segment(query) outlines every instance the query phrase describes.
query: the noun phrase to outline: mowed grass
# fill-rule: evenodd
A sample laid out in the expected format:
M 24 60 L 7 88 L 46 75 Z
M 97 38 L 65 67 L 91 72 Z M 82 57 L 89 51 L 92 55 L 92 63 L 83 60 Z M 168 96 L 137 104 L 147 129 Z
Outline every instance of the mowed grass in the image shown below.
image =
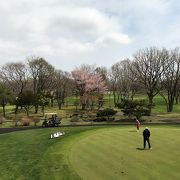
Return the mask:
M 28 179 L 35 180 L 42 179 L 61 180 L 59 179 L 72 180 L 80 179 L 87 180 L 102 180 L 116 180 L 123 179 L 132 180 L 161 179 L 165 180 L 174 179 L 180 179 L 179 165 L 180 163 L 179 149 L 180 139 L 180 126 L 169 126 L 161 125 L 155 126 L 150 126 L 152 150 L 143 150 L 142 135 L 143 127 L 141 127 L 140 132 L 136 132 L 135 126 L 130 126 L 91 127 L 61 128 L 50 128 L 38 130 L 31 130 L 4 134 L 0 134 L 0 179 L 6 180 L 7 179 Z M 50 140 L 49 137 L 51 133 L 60 130 L 66 132 L 65 136 L 57 139 Z
M 143 179 L 143 180 L 147 179 L 151 180 L 152 179 L 180 179 L 179 164 L 180 164 L 179 149 L 180 140 L 179 136 L 180 132 L 180 129 L 173 127 L 174 128 L 154 126 L 150 128 L 152 132 L 151 142 L 153 149 L 151 150 L 143 150 L 142 137 L 142 130 L 138 133 L 129 127 L 121 128 L 109 128 L 101 130 L 98 132 L 89 136 L 85 137 L 73 146 L 70 153 L 70 161 L 76 171 L 82 179 L 91 180 L 101 180 L 131 179 L 136 180 Z

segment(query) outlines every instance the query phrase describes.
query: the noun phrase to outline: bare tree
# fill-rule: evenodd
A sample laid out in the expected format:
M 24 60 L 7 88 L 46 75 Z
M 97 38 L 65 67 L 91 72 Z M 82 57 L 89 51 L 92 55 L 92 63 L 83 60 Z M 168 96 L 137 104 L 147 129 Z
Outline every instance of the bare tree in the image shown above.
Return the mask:
M 131 68 L 131 63 L 129 59 L 125 59 L 127 60 L 124 60 L 115 64 L 111 67 L 110 76 L 109 75 L 111 87 L 110 89 L 112 90 L 114 98 L 114 103 L 115 105 L 120 102 L 121 102 L 122 99 L 133 99 L 135 93 L 137 89 L 136 86 L 136 79 L 134 75 L 133 75 L 130 66 Z
M 180 99 L 180 83 L 179 81 L 176 89 L 175 101 L 177 105 L 178 103 L 179 105 Z
M 87 72 L 87 73 L 91 73 L 94 74 L 96 69 L 96 65 L 94 65 L 82 64 L 81 66 L 76 68 L 76 69 L 80 69 Z
M 53 82 L 54 74 L 54 67 L 48 63 L 45 59 L 37 57 L 32 57 L 28 59 L 29 70 L 30 74 L 30 78 L 32 79 L 33 89 L 34 96 L 37 96 L 38 98 L 38 94 L 44 94 L 45 92 L 49 94 L 51 94 Z M 37 113 L 38 109 L 38 104 L 36 104 L 35 107 L 35 113 Z M 53 99 L 53 96 L 52 97 Z
M 5 112 L 5 107 L 7 103 L 11 103 L 13 99 L 13 97 L 11 93 L 12 93 L 8 87 L 7 87 L 6 83 L 2 82 L 0 82 L 0 104 L 2 107 L 3 113 L 3 117 L 5 117 L 6 113 L 5 114 L 6 110 Z
M 67 94 L 68 90 L 68 85 L 70 80 L 69 77 L 70 79 L 70 74 L 68 72 L 64 72 L 60 70 L 57 70 L 55 74 L 54 85 L 55 98 L 56 98 L 58 105 L 59 109 L 61 109 L 62 105 L 63 103 L 64 105 L 64 100 Z
M 108 74 L 108 71 L 106 67 L 100 66 L 102 67 L 96 67 L 95 69 L 95 73 L 99 74 L 99 76 L 100 74 L 103 79 L 103 81 L 104 79 L 107 84 L 108 82 L 108 76 L 107 78 Z
M 25 64 L 18 62 L 16 63 L 8 63 L 5 65 L 1 67 L 0 73 L 0 77 L 7 85 L 8 83 L 8 88 L 11 89 L 12 93 L 13 93 L 14 97 L 19 97 L 23 92 L 26 88 L 27 82 L 28 80 L 27 69 Z M 17 103 L 16 106 L 15 113 L 17 113 L 18 107 Z
M 37 57 L 33 57 L 29 59 L 28 58 L 29 71 L 30 69 L 30 74 L 33 80 L 33 89 L 34 93 L 40 92 L 46 90 L 50 88 L 52 84 L 52 76 L 54 72 L 54 67 L 48 63 L 45 59 Z
M 136 75 L 137 79 L 144 85 L 146 92 L 148 96 L 149 102 L 149 109 L 151 114 L 152 104 L 153 106 L 153 100 L 154 96 L 158 94 L 161 89 L 161 81 L 162 75 L 166 67 L 162 64 L 166 64 L 166 62 L 168 59 L 168 53 L 166 49 L 161 50 L 155 47 L 153 47 L 149 48 L 143 49 L 139 51 L 134 55 L 133 70 L 134 75 Z
M 163 65 L 167 66 L 163 69 L 167 69 L 164 72 L 163 81 L 163 85 L 164 89 L 160 93 L 164 99 L 166 103 L 168 112 L 172 112 L 175 98 L 177 94 L 180 81 L 180 52 L 178 48 L 175 49 L 169 52 L 168 57 L 169 57 L 167 62 L 168 63 Z
M 22 93 L 25 88 L 26 88 L 27 80 L 27 69 L 25 65 L 26 64 L 21 63 L 17 62 L 19 63 L 8 63 L 5 65 L 1 67 L 0 72 L 0 76 L 2 80 L 8 84 L 11 89 L 17 96 Z
M 117 83 L 119 78 L 119 64 L 117 63 L 115 64 L 111 67 L 111 68 L 109 72 L 109 90 L 112 91 L 114 99 L 114 104 L 116 105 L 119 101 L 119 96 L 117 95 L 118 87 Z

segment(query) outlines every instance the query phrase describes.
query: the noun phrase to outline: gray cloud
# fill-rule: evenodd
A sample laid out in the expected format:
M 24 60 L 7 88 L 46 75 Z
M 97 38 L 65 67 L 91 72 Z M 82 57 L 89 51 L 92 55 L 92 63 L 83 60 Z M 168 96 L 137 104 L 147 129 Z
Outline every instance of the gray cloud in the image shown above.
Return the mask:
M 0 34 L 0 65 L 10 61 L 24 61 L 29 55 L 42 56 L 59 69 L 70 70 L 83 63 L 102 65 L 108 67 L 118 60 L 126 57 L 130 57 L 137 49 L 153 45 L 171 47 L 179 45 L 180 9 L 180 3 L 176 0 L 169 1 L 167 0 L 153 0 L 149 1 L 139 0 L 110 0 L 112 1 L 82 0 L 33 0 L 29 1 L 25 0 L 8 0 L 0 2 L 0 21 L 1 25 Z

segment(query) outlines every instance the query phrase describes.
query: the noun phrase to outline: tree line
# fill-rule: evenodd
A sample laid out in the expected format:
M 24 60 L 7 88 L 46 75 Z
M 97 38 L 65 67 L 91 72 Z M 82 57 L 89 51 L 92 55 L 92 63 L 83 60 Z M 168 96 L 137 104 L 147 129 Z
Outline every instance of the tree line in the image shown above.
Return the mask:
M 166 104 L 167 112 L 172 112 L 174 103 L 178 103 L 180 94 L 180 53 L 179 48 L 169 50 L 165 48 L 150 47 L 148 48 L 141 49 L 134 54 L 132 59 L 125 59 L 118 62 L 108 69 L 102 66 L 98 67 L 94 65 L 82 65 L 70 72 L 68 72 L 58 69 L 51 65 L 48 61 L 41 57 L 29 57 L 25 63 L 20 62 L 8 63 L 0 67 L 0 103 L 3 108 L 3 114 L 5 117 L 5 107 L 7 103 L 16 104 L 15 113 L 17 113 L 19 108 L 23 107 L 28 115 L 30 108 L 34 107 L 35 113 L 38 113 L 40 107 L 44 114 L 44 108 L 48 105 L 53 106 L 55 100 L 58 105 L 59 110 L 64 104 L 66 97 L 72 96 L 76 97 L 77 101 L 75 105 L 81 105 L 82 109 L 88 108 L 92 110 L 96 106 L 99 110 L 103 105 L 103 97 L 105 93 L 113 96 L 114 104 L 116 106 L 124 100 L 133 100 L 135 94 L 142 92 L 147 94 L 148 100 L 148 107 L 151 113 L 154 97 L 158 94 L 162 96 Z

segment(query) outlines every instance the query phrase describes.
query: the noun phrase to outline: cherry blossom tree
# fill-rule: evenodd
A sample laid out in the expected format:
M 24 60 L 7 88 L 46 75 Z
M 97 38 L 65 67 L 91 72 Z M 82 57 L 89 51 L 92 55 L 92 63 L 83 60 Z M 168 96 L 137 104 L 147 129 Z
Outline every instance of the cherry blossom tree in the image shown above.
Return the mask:
M 74 80 L 77 94 L 80 95 L 81 100 L 82 107 L 82 109 L 86 109 L 85 108 L 88 104 L 88 99 L 87 97 L 89 97 L 88 95 L 96 95 L 103 94 L 107 89 L 106 84 L 104 80 L 100 74 L 93 72 L 89 72 L 83 69 L 74 69 L 76 70 L 72 71 L 72 76 Z M 81 98 L 83 97 L 85 97 L 87 98 Z

